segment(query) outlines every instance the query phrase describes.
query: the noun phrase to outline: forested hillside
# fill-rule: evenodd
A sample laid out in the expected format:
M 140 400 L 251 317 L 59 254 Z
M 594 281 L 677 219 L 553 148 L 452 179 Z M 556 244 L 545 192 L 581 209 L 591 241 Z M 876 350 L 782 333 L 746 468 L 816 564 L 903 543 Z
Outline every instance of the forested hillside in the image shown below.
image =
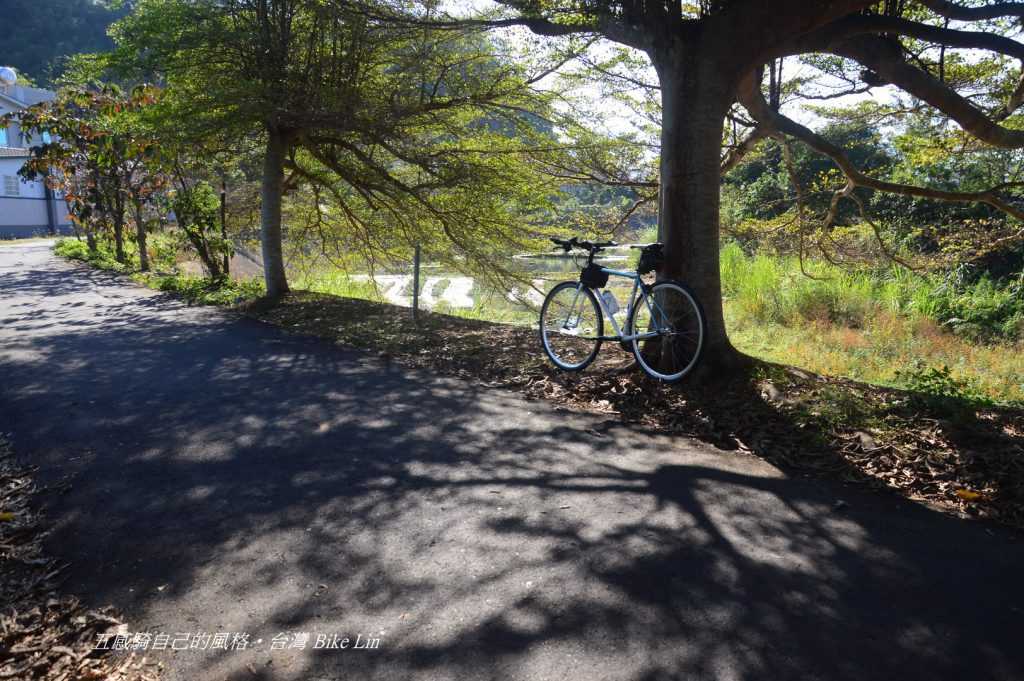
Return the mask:
M 110 48 L 112 44 L 106 33 L 108 25 L 124 14 L 124 10 L 110 8 L 111 3 L 100 0 L 5 0 L 3 13 L 6 29 L 0 55 L 0 63 L 12 66 L 39 85 L 50 85 L 61 74 L 65 57 L 79 53 L 102 51 Z

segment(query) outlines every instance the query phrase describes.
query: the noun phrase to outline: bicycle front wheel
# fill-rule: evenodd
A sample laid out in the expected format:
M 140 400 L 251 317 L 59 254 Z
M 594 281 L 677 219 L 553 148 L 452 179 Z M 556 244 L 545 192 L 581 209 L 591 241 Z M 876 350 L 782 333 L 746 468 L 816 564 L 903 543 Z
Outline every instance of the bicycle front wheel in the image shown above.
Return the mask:
M 603 316 L 592 291 L 579 282 L 564 282 L 554 287 L 547 295 L 541 309 L 539 330 L 542 344 L 547 356 L 558 368 L 568 371 L 579 371 L 587 367 L 595 358 L 600 348 L 603 331 Z
M 630 335 L 637 335 L 631 342 L 634 354 L 642 369 L 652 377 L 667 382 L 677 381 L 692 371 L 700 359 L 706 333 L 706 322 L 702 307 L 693 293 L 683 283 L 664 281 L 655 284 L 646 295 L 640 296 L 633 308 L 629 322 Z

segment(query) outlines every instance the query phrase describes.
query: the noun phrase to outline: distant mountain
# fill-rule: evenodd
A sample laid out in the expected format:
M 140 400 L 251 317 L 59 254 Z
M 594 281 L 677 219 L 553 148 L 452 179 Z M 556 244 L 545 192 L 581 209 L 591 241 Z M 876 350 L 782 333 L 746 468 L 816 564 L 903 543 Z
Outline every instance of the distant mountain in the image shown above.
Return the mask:
M 0 5 L 4 19 L 3 37 L 0 41 L 0 65 L 10 65 L 40 85 L 49 85 L 62 71 L 62 62 L 65 57 L 78 53 L 103 51 L 111 48 L 112 44 L 106 33 L 110 24 L 124 14 L 125 10 L 110 10 L 106 3 L 98 0 L 1 0 Z

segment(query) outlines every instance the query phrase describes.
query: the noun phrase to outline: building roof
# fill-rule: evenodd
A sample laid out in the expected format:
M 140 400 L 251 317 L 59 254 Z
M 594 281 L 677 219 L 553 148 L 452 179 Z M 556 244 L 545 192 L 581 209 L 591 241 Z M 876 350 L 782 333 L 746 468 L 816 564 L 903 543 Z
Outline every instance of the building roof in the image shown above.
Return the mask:
M 4 100 L 12 104 L 16 110 L 25 108 L 41 102 L 53 100 L 56 95 L 53 91 L 19 85 L 0 86 L 0 100 Z M 9 147 L 0 147 L 0 158 L 27 158 L 32 156 L 28 148 Z
M 23 107 L 29 106 L 54 99 L 55 93 L 48 90 L 20 85 L 15 85 L 11 86 L 0 86 L 0 96 L 13 102 Z

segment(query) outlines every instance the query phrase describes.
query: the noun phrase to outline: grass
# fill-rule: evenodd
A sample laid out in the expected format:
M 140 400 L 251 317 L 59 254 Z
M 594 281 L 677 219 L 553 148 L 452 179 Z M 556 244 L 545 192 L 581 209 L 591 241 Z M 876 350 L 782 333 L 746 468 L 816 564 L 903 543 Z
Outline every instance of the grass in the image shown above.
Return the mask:
M 100 241 L 96 252 L 90 252 L 84 241 L 69 238 L 57 240 L 54 250 L 57 255 L 87 263 L 97 268 L 131 275 L 133 280 L 149 288 L 176 294 L 191 304 L 210 305 L 235 305 L 261 297 L 265 292 L 264 284 L 259 278 L 245 281 L 227 280 L 213 280 L 207 277 L 199 277 L 182 273 L 175 268 L 172 246 L 164 235 L 151 235 L 151 252 L 155 254 L 153 269 L 165 268 L 161 271 L 139 272 L 136 264 L 138 253 L 133 242 L 126 242 L 125 247 L 127 263 L 117 262 L 111 245 L 105 241 Z
M 913 387 L 906 379 L 909 370 L 948 369 L 956 380 L 979 387 L 993 401 L 1007 403 L 1024 402 L 1024 347 L 1019 343 L 978 343 L 959 338 L 926 319 L 910 320 L 893 315 L 878 317 L 864 328 L 851 328 L 817 321 L 799 325 L 763 324 L 752 325 L 735 318 L 728 304 L 725 311 L 730 318 L 730 335 L 738 349 L 758 358 L 793 365 L 826 375 L 841 376 L 882 385 Z
M 868 325 L 874 318 L 888 314 L 900 315 L 911 319 L 928 318 L 961 336 L 975 340 L 1016 340 L 1024 336 L 1024 287 L 1018 282 L 999 286 L 986 277 L 967 282 L 956 276 L 916 274 L 896 266 L 885 268 L 842 268 L 823 261 L 806 261 L 803 270 L 796 256 L 748 255 L 737 244 L 726 244 L 721 255 L 723 294 L 734 303 L 736 316 L 754 321 L 792 325 L 800 322 L 825 321 L 841 326 L 857 328 Z
M 294 283 L 294 288 L 352 298 L 356 298 L 378 302 L 383 302 L 382 291 L 369 280 L 358 280 L 339 270 L 319 270 L 315 276 L 311 275 L 300 276 Z
M 939 277 L 914 275 L 900 269 L 851 271 L 815 261 L 807 265 L 814 279 L 803 276 L 796 258 L 744 254 L 736 245 L 723 248 L 722 271 L 726 316 L 731 338 L 739 349 L 758 358 L 798 366 L 820 374 L 846 377 L 883 385 L 914 388 L 913 372 L 948 371 L 952 380 L 958 381 L 995 402 L 1024 403 L 1024 344 L 1015 329 L 1020 326 L 1013 287 L 999 288 L 986 279 L 958 287 Z

